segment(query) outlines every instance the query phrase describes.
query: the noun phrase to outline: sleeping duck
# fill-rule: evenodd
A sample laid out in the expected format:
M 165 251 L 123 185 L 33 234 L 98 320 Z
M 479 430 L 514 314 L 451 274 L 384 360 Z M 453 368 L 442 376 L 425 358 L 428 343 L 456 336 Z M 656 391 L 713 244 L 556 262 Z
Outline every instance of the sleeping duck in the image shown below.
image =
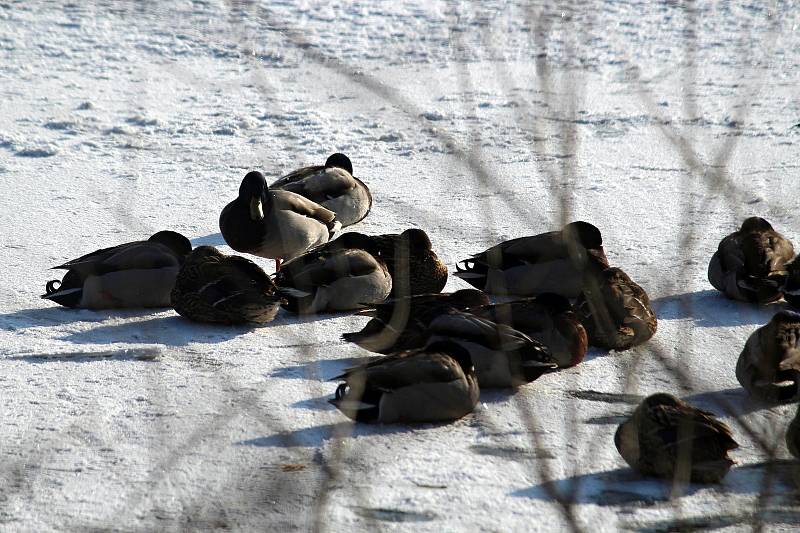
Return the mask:
M 658 393 L 645 398 L 630 418 L 621 424 L 615 433 L 614 442 L 620 454 L 630 467 L 645 475 L 686 482 L 719 483 L 735 462 L 728 457 L 728 452 L 738 447 L 728 426 L 716 419 L 712 413 L 700 410 L 673 396 L 665 393 Z
M 360 309 L 384 300 L 390 294 L 392 287 L 392 279 L 384 262 L 361 248 L 328 249 L 321 247 L 286 263 L 276 275 L 275 282 L 280 292 L 287 300 L 286 308 L 291 311 L 304 314 L 353 310 Z
M 655 334 L 657 327 L 657 317 L 651 306 L 647 293 L 622 270 L 614 267 L 604 268 L 601 263 L 592 260 L 585 273 L 584 291 L 576 301 L 574 308 L 578 317 L 587 331 L 590 345 L 620 351 L 637 346 L 647 341 Z
M 417 295 L 399 298 L 393 298 L 358 313 L 359 315 L 372 317 L 361 331 L 342 334 L 342 339 L 352 342 L 367 350 L 385 354 L 423 347 L 428 337 L 428 326 L 435 317 L 451 310 L 465 310 L 490 303 L 488 297 L 482 292 L 475 289 L 464 289 L 451 293 L 444 293 Z
M 797 401 L 800 397 L 800 314 L 791 311 L 783 310 L 774 315 L 770 322 L 754 331 L 748 339 L 737 361 L 736 374 L 738 381 L 752 396 L 768 402 L 778 402 Z
M 472 360 L 479 383 L 482 388 L 503 388 L 516 387 L 532 382 L 544 374 L 556 370 L 558 366 L 546 346 L 509 326 L 498 324 L 465 312 L 452 311 L 435 317 L 428 329 L 428 344 L 444 340 L 455 342 L 467 350 Z
M 302 168 L 290 173 L 276 181 L 268 187 L 272 190 L 280 190 L 289 191 L 300 195 L 336 213 L 336 219 L 345 227 L 357 223 L 366 217 L 372 206 L 372 196 L 367 186 L 359 179 L 353 176 L 353 168 L 350 160 L 345 154 L 335 153 L 328 158 L 323 166 L 311 166 Z
M 244 257 L 224 255 L 212 246 L 202 246 L 195 249 L 189 256 L 178 274 L 171 296 L 172 306 L 179 314 L 191 320 L 201 322 L 229 324 L 261 324 L 269 322 L 275 317 L 283 301 L 276 293 L 275 285 L 259 266 Z
M 800 308 L 800 260 L 797 255 L 793 260 L 786 265 L 787 274 L 781 290 L 784 298 L 788 304 L 795 308 Z
M 227 244 L 236 251 L 276 259 L 276 269 L 280 268 L 281 261 L 291 259 L 314 247 L 326 243 L 341 225 L 336 219 L 335 213 L 304 197 L 289 191 L 273 191 L 268 188 L 264 177 L 260 172 L 252 171 L 245 176 L 240 186 L 238 198 L 229 203 L 222 211 L 219 221 L 221 233 Z
M 782 296 L 781 287 L 786 277 L 786 265 L 794 256 L 792 243 L 775 230 L 767 220 L 757 217 L 750 217 L 744 221 L 740 229 L 724 238 L 720 243 L 709 264 L 708 277 L 711 284 L 729 298 L 764 304 L 780 300 Z
M 62 280 L 51 280 L 46 285 L 46 293 L 42 297 L 67 307 L 96 309 L 166 307 L 170 306 L 170 295 L 179 269 L 185 258 L 191 251 L 191 244 L 187 238 L 178 233 L 170 231 L 159 231 L 145 241 L 137 241 L 99 250 L 52 268 L 68 270 Z
M 785 439 L 788 450 L 796 459 L 800 460 L 800 404 L 799 402 L 797 412 L 787 428 Z
M 507 325 L 525 334 L 547 346 L 553 359 L 562 367 L 574 366 L 583 360 L 588 346 L 587 333 L 567 298 L 556 294 L 545 293 L 535 297 L 478 307 L 469 309 L 470 313 L 490 320 L 496 323 Z
M 367 235 L 356 232 L 347 232 L 328 244 L 329 249 L 359 247 L 380 258 L 386 263 L 393 280 L 393 289 L 391 295 L 395 297 L 403 297 L 409 295 L 439 293 L 447 282 L 448 268 L 432 249 L 432 244 L 424 229 L 410 228 L 399 234 Z
M 351 369 L 333 379 L 346 381 L 337 387 L 334 399 L 329 401 L 350 418 L 358 422 L 377 423 L 437 422 L 456 420 L 473 411 L 479 399 L 479 388 L 469 353 L 455 342 L 437 342 L 418 350 L 402 352 L 395 355 L 381 358 Z
M 589 256 L 608 265 L 603 249 L 601 233 L 594 225 L 581 221 L 566 224 L 562 230 L 509 240 L 492 247 L 461 262 L 454 274 L 477 288 L 491 294 L 531 296 L 547 292 L 556 293 L 569 298 L 576 298 L 582 292 L 583 271 Z

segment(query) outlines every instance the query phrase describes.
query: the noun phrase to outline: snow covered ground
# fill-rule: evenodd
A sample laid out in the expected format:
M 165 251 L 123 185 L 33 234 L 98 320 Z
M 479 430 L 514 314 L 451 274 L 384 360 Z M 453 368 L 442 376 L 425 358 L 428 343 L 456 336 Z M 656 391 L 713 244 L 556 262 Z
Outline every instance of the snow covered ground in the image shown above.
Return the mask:
M 636 2 L 439 2 L 121 2 L 1 2 L 0 12 L 0 245 L 3 255 L 0 333 L 0 531 L 233 529 L 249 530 L 549 531 L 568 526 L 550 487 L 572 502 L 576 523 L 586 531 L 748 529 L 767 479 L 771 494 L 761 499 L 769 530 L 796 530 L 800 513 L 787 475 L 771 475 L 765 454 L 733 415 L 777 445 L 780 460 L 789 457 L 781 439 L 794 407 L 767 408 L 748 399 L 735 381 L 734 364 L 747 336 L 781 306 L 762 309 L 725 300 L 706 282 L 706 265 L 719 240 L 750 214 L 763 215 L 795 242 L 800 238 L 798 203 L 800 12 L 795 4 Z M 273 324 L 257 329 L 212 327 L 189 323 L 172 312 L 76 312 L 39 300 L 53 265 L 98 248 L 146 237 L 160 229 L 180 230 L 198 244 L 224 245 L 216 221 L 247 170 L 259 168 L 274 177 L 301 165 L 321 163 L 333 151 L 346 152 L 376 198 L 372 214 L 355 229 L 375 234 L 422 226 L 449 265 L 502 239 L 557 229 L 565 220 L 589 220 L 603 230 L 608 257 L 648 290 L 661 320 L 651 343 L 621 354 L 592 350 L 583 364 L 523 387 L 516 393 L 487 391 L 476 413 L 444 426 L 354 427 L 327 402 L 336 385 L 325 380 L 367 352 L 339 341 L 339 334 L 362 327 L 364 318 L 332 315 L 300 320 L 283 312 Z M 613 447 L 613 432 L 641 395 L 669 391 L 722 415 L 735 431 L 738 463 L 720 487 L 690 486 L 670 500 L 670 486 L 633 475 Z M 692 377 L 681 384 L 659 362 L 659 357 Z M 448 290 L 466 286 L 451 278 Z

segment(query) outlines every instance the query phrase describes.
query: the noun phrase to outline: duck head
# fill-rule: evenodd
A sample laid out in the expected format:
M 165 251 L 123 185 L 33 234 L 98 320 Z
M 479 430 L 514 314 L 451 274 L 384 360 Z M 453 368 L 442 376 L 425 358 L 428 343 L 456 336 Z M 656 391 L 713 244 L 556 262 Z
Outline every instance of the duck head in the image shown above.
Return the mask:
M 179 256 L 184 257 L 191 253 L 192 249 L 191 243 L 184 235 L 173 231 L 166 230 L 155 233 L 147 240 L 153 242 L 157 242 L 166 246 L 175 252 Z
M 770 223 L 766 220 L 760 217 L 748 217 L 742 224 L 740 231 L 744 233 L 747 233 L 755 231 L 765 231 L 774 230 Z
M 411 251 L 418 251 L 422 252 L 430 250 L 432 248 L 432 244 L 427 234 L 424 230 L 416 228 L 411 228 L 402 232 L 400 236 L 403 243 L 407 243 L 408 249 Z
M 353 169 L 352 164 L 350 160 L 345 154 L 339 153 L 335 153 L 329 156 L 325 163 L 325 168 L 340 168 L 347 171 L 349 174 L 353 175 Z
M 268 188 L 264 175 L 257 171 L 250 171 L 243 179 L 239 191 L 239 199 L 249 204 L 250 208 L 250 218 L 255 221 L 260 221 L 264 219 L 264 204 L 269 201 Z

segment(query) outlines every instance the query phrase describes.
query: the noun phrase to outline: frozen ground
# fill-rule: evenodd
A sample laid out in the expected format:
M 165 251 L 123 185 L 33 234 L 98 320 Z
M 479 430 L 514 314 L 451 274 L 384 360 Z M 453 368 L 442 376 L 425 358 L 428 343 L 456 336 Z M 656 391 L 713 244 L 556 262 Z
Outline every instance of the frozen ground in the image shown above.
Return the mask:
M 706 282 L 705 267 L 719 240 L 750 213 L 765 216 L 790 238 L 800 239 L 798 204 L 800 10 L 790 2 L 763 7 L 755 3 L 593 2 L 576 8 L 539 3 L 469 2 L 110 2 L 0 2 L 0 212 L 3 298 L 0 304 L 0 531 L 136 531 L 226 528 L 267 530 L 544 531 L 567 527 L 564 515 L 545 481 L 549 475 L 562 497 L 572 500 L 576 523 L 587 531 L 747 529 L 765 483 L 768 458 L 733 415 L 777 445 L 778 459 L 789 457 L 781 438 L 793 408 L 767 408 L 748 401 L 735 380 L 734 362 L 747 336 L 775 312 L 723 300 Z M 331 315 L 304 321 L 286 315 L 258 330 L 189 324 L 173 313 L 72 311 L 39 300 L 54 265 L 83 253 L 169 228 L 183 232 L 197 244 L 223 245 L 216 218 L 248 169 L 261 168 L 271 176 L 324 159 L 332 151 L 347 152 L 376 197 L 373 212 L 357 229 L 375 234 L 422 226 L 448 264 L 499 240 L 558 228 L 565 219 L 588 219 L 603 230 L 609 258 L 650 291 L 660 319 L 657 336 L 645 346 L 619 355 L 593 350 L 582 365 L 523 387 L 518 393 L 484 392 L 480 409 L 453 425 L 353 427 L 326 402 L 336 385 L 325 380 L 366 352 L 338 341 L 340 333 L 362 327 L 364 318 Z M 613 448 L 612 434 L 636 396 L 667 390 L 723 414 L 742 445 L 734 454 L 739 464 L 720 487 L 691 486 L 671 500 L 669 486 L 634 476 Z M 795 530 L 800 518 L 787 475 L 772 475 L 762 505 L 769 530 Z M 659 356 L 692 377 L 680 384 L 659 364 Z

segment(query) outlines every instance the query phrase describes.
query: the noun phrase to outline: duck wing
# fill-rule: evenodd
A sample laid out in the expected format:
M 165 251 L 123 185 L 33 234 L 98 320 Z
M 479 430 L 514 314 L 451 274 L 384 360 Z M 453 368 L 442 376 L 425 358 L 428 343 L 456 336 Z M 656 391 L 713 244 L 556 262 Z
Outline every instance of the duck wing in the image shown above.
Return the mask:
M 335 220 L 336 216 L 334 212 L 329 210 L 315 202 L 308 199 L 301 195 L 288 191 L 279 190 L 272 191 L 274 204 L 273 207 L 279 210 L 290 211 L 307 217 L 315 220 L 333 229 L 335 225 Z

